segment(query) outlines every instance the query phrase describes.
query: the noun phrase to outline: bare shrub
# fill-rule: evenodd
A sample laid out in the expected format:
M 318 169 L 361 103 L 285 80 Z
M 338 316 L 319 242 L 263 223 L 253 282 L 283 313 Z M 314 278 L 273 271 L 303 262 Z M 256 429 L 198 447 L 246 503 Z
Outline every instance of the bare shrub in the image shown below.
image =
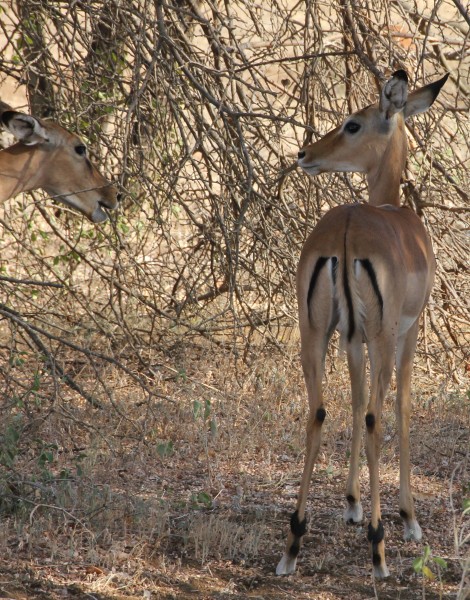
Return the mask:
M 430 368 L 441 370 L 442 360 L 458 379 L 468 341 L 468 281 L 466 277 L 468 192 L 468 137 L 465 133 L 465 117 L 468 106 L 468 66 L 465 47 L 466 27 L 453 3 L 439 2 L 424 19 L 413 3 L 400 2 L 330 7 L 314 1 L 291 8 L 274 2 L 265 8 L 192 2 L 160 3 L 47 3 L 24 0 L 13 3 L 4 14 L 2 82 L 16 81 L 38 115 L 50 115 L 85 134 L 101 161 L 119 180 L 126 197 L 120 214 L 109 227 L 98 230 L 64 217 L 57 221 L 40 201 L 10 204 L 2 223 L 6 247 L 1 258 L 7 273 L 62 282 L 68 317 L 53 298 L 58 292 L 42 289 L 31 296 L 31 290 L 6 284 L 8 299 L 1 315 L 12 321 L 9 305 L 27 311 L 34 326 L 47 319 L 46 331 L 39 338 L 65 351 L 63 328 L 75 331 L 74 338 L 82 348 L 85 329 L 95 338 L 92 345 L 118 361 L 148 360 L 149 348 L 205 339 L 248 356 L 261 343 L 286 344 L 295 325 L 294 276 L 298 253 L 307 233 L 324 210 L 340 202 L 366 200 L 364 181 L 344 175 L 310 181 L 292 169 L 296 150 L 306 136 L 316 136 L 338 121 L 345 112 L 377 99 L 372 92 L 388 70 L 404 65 L 416 83 L 450 69 L 452 83 L 445 88 L 444 101 L 428 115 L 408 126 L 413 150 L 403 187 L 405 201 L 426 218 L 439 258 L 439 274 L 420 349 Z M 30 332 L 17 320 L 21 336 L 31 339 Z

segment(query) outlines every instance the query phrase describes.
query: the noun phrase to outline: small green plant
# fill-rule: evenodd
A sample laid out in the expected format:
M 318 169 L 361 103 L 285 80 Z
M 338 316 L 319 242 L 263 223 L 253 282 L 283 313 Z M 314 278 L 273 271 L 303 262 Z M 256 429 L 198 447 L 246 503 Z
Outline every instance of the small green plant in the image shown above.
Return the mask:
M 320 470 L 320 473 L 326 475 L 329 479 L 333 478 L 336 473 L 335 468 L 333 467 L 334 466 L 330 464 L 325 468 Z
M 41 440 L 38 440 L 39 448 L 39 453 L 37 461 L 41 471 L 43 481 L 51 481 L 55 479 L 54 475 L 51 468 L 54 463 L 56 459 L 56 455 L 58 448 L 57 444 L 53 443 L 47 443 Z
M 435 580 L 436 576 L 431 567 L 436 566 L 439 576 L 441 570 L 447 569 L 447 562 L 440 557 L 433 555 L 429 546 L 430 545 L 426 545 L 423 552 L 422 556 L 416 558 L 413 562 L 413 568 L 415 572 L 422 575 L 424 579 L 431 580 Z
M 193 400 L 193 415 L 195 420 L 202 417 L 205 422 L 209 418 L 211 410 L 211 404 L 209 399 L 205 399 L 203 404 L 200 400 Z
M 164 442 L 157 444 L 156 449 L 157 452 L 160 457 L 163 458 L 173 455 L 174 449 L 173 443 L 170 439 L 170 441 Z
M 19 414 L 14 416 L 11 422 L 6 427 L 2 436 L 0 436 L 0 465 L 10 468 L 12 468 L 19 451 L 18 446 L 22 431 L 22 415 Z
M 191 496 L 191 503 L 192 507 L 197 508 L 211 508 L 213 501 L 212 496 L 206 492 L 202 491 L 197 493 L 193 493 Z
M 211 435 L 215 437 L 217 433 L 217 422 L 214 416 L 211 417 L 211 402 L 209 399 L 206 399 L 202 402 L 194 399 L 192 409 L 194 420 L 202 419 L 204 423 L 208 423 L 210 428 Z

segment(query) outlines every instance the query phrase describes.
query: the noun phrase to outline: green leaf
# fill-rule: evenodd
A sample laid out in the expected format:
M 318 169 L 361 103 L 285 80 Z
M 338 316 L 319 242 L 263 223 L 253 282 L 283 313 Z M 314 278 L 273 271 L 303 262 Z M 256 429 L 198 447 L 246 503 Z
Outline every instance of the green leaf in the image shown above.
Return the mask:
M 200 416 L 202 409 L 202 405 L 200 401 L 198 400 L 194 400 L 193 403 L 193 415 L 194 419 L 196 419 Z
M 443 558 L 439 557 L 435 556 L 437 557 L 433 557 L 433 561 L 442 568 L 445 569 L 447 568 L 447 563 Z
M 34 379 L 33 384 L 31 388 L 32 391 L 39 391 L 40 387 L 40 375 L 38 371 L 36 371 L 34 375 Z
M 429 545 L 426 545 L 423 552 L 424 562 L 426 563 L 431 555 L 431 550 Z
M 216 437 L 218 431 L 217 424 L 215 418 L 212 418 L 210 422 L 210 430 L 212 437 Z
M 206 399 L 205 401 L 204 416 L 204 420 L 207 420 L 210 415 L 211 409 L 211 404 L 210 400 Z
M 199 504 L 203 504 L 205 506 L 209 508 L 212 506 L 212 499 L 211 495 L 206 492 L 199 492 L 197 495 L 197 500 Z
M 422 572 L 425 577 L 430 580 L 434 580 L 435 579 L 435 575 L 434 575 L 429 567 L 425 565 L 426 566 L 423 566 Z
M 424 566 L 424 562 L 423 557 L 417 557 L 413 562 L 413 568 L 416 573 L 421 573 Z
M 169 456 L 173 453 L 173 445 L 172 441 L 167 441 L 169 442 L 164 442 L 157 445 L 156 449 L 159 456 L 163 458 Z

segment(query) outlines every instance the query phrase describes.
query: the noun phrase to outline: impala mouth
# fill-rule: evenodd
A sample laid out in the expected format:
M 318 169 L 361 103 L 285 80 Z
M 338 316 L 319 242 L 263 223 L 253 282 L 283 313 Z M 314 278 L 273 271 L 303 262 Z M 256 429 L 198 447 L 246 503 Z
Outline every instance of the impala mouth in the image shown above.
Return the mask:
M 90 215 L 90 212 L 84 209 L 81 202 L 75 194 L 68 194 L 66 195 L 55 195 L 51 197 L 62 202 L 65 205 L 74 209 L 89 219 L 92 223 L 100 223 L 105 222 L 108 218 L 108 216 L 104 209 L 108 209 L 105 204 L 100 201 L 97 201 L 96 206 Z
M 312 176 L 319 174 L 321 171 L 320 165 L 315 163 L 311 164 L 304 164 L 302 163 L 302 159 L 298 160 L 298 165 L 307 173 Z
M 93 212 L 90 218 L 90 220 L 94 223 L 100 223 L 104 222 L 108 219 L 107 210 L 111 210 L 105 204 L 99 201 L 97 206 Z
M 306 157 L 306 153 L 303 151 L 299 151 L 297 159 L 297 164 L 303 169 L 308 168 L 308 169 L 317 167 L 319 163 L 312 162 L 314 163 L 309 163 L 307 158 Z
M 85 201 L 79 196 L 85 192 L 74 192 L 62 194 L 57 194 L 52 190 L 44 188 L 47 194 L 53 199 L 57 200 L 74 209 L 88 218 L 92 223 L 102 223 L 108 219 L 107 211 L 113 210 L 118 207 L 119 203 L 116 193 L 111 193 L 109 197 L 100 194 L 99 199 L 95 197 L 94 201 Z

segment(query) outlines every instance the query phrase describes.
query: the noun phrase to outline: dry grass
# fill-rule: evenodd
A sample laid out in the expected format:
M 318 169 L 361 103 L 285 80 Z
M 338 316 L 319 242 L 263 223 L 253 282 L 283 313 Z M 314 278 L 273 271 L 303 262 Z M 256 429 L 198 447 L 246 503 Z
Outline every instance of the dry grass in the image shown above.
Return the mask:
M 274 578 L 274 566 L 282 550 L 288 518 L 294 504 L 301 469 L 306 411 L 303 386 L 296 358 L 264 356 L 250 367 L 233 364 L 233 359 L 221 352 L 187 348 L 174 370 L 172 358 L 162 363 L 155 384 L 169 399 L 144 399 L 120 378 L 114 403 L 98 410 L 74 397 L 68 405 L 51 403 L 44 419 L 44 407 L 32 406 L 20 426 L 12 419 L 7 428 L 19 427 L 14 466 L 2 479 L 1 588 L 12 597 L 41 597 L 34 586 L 38 580 L 52 599 L 67 592 L 104 598 L 141 597 L 144 591 L 156 598 L 217 598 L 226 596 L 280 598 L 295 594 L 301 598 L 313 593 L 319 598 L 374 598 L 364 527 L 344 527 L 341 517 L 351 426 L 345 365 L 336 360 L 328 374 L 328 418 L 309 503 L 310 525 L 295 578 Z M 468 410 L 463 391 L 442 387 L 436 390 L 422 377 L 416 384 L 412 437 L 413 480 L 418 512 L 425 535 L 423 544 L 403 542 L 401 521 L 398 515 L 398 461 L 392 397 L 385 408 L 382 468 L 382 502 L 391 580 L 377 585 L 378 598 L 448 597 L 456 593 L 463 574 L 453 537 L 463 531 L 462 502 L 468 495 Z M 411 566 L 427 543 L 434 555 L 446 559 L 448 568 L 439 573 L 431 563 L 436 579 L 423 582 Z M 367 469 L 363 458 L 364 508 L 368 512 Z M 15 561 L 16 580 L 7 573 Z M 459 548 L 461 559 L 467 548 Z M 113 383 L 112 369 L 107 378 Z

